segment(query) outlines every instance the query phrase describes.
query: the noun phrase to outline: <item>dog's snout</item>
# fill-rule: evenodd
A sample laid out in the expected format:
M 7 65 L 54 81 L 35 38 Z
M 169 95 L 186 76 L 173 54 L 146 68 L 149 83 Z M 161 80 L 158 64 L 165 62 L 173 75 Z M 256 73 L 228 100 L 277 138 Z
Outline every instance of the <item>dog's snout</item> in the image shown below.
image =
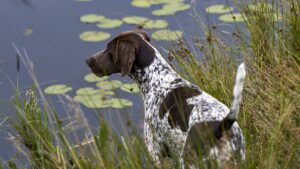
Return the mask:
M 86 64 L 90 67 L 91 67 L 95 64 L 95 60 L 96 61 L 94 57 L 89 57 L 91 58 L 86 59 Z

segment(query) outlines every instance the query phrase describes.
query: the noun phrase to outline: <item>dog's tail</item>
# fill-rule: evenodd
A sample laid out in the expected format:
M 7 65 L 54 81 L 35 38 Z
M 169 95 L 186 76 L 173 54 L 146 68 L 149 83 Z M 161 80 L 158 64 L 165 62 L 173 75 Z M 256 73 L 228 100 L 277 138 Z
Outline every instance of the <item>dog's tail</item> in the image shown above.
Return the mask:
M 220 127 L 221 127 L 220 130 L 222 131 L 229 130 L 234 122 L 237 121 L 240 105 L 242 97 L 242 94 L 244 82 L 246 75 L 245 64 L 243 63 L 238 67 L 235 84 L 233 92 L 233 101 L 230 110 L 229 114 L 222 120 Z

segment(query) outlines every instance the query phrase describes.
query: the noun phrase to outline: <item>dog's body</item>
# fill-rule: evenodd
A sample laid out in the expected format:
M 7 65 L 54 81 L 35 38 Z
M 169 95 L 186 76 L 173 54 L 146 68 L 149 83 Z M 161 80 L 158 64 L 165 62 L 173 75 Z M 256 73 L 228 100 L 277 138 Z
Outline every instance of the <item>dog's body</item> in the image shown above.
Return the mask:
M 101 76 L 119 72 L 123 75 L 128 75 L 139 85 L 144 102 L 145 112 L 144 134 L 145 142 L 149 151 L 155 161 L 160 164 L 160 157 L 177 157 L 183 166 L 183 162 L 193 165 L 192 158 L 201 158 L 205 160 L 214 159 L 220 164 L 225 161 L 238 156 L 243 160 L 245 157 L 245 144 L 241 129 L 236 122 L 237 115 L 244 75 L 237 78 L 238 86 L 239 90 L 236 91 L 235 105 L 229 111 L 229 108 L 193 84 L 180 77 L 169 65 L 163 58 L 156 48 L 149 43 L 149 38 L 143 31 L 137 30 L 123 33 L 109 43 L 107 49 L 98 53 L 93 57 L 86 61 L 96 75 Z M 104 68 L 105 64 L 110 64 L 109 68 Z

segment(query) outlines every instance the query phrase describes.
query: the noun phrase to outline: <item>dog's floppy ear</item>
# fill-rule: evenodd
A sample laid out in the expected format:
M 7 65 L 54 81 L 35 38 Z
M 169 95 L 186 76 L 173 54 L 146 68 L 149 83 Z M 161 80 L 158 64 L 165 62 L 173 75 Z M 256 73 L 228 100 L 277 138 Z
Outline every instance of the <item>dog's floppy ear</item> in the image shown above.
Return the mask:
M 113 59 L 115 63 L 119 62 L 121 67 L 121 76 L 123 77 L 129 74 L 131 70 L 133 64 L 137 54 L 138 46 L 136 43 L 128 41 L 118 41 L 117 45 L 116 46 L 116 54 Z

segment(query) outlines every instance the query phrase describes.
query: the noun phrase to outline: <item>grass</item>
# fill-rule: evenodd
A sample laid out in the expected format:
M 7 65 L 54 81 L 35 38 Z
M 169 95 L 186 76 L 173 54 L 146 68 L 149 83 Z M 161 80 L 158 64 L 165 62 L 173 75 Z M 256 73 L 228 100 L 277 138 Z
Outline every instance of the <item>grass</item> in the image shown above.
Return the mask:
M 245 2 L 240 5 L 246 20 L 244 32 L 248 32 L 249 36 L 241 31 L 235 32 L 232 37 L 235 41 L 234 46 L 227 45 L 217 29 L 207 26 L 199 27 L 207 37 L 195 39 L 194 45 L 187 47 L 184 42 L 178 43 L 169 54 L 171 62 L 181 75 L 196 84 L 201 88 L 226 104 L 230 106 L 234 80 L 237 66 L 242 60 L 246 62 L 248 75 L 246 79 L 242 105 L 239 118 L 239 123 L 246 138 L 247 150 L 246 161 L 230 167 L 239 168 L 276 168 L 280 169 L 299 168 L 300 150 L 300 73 L 300 0 L 289 0 L 273 2 L 271 9 L 266 5 L 261 5 L 252 10 Z M 127 137 L 117 137 L 104 121 L 100 121 L 100 126 L 97 132 L 92 132 L 86 121 L 83 113 L 76 103 L 66 96 L 61 96 L 68 108 L 73 114 L 67 122 L 61 119 L 40 90 L 37 81 L 33 76 L 35 88 L 27 92 L 25 100 L 18 94 L 15 101 L 19 121 L 14 125 L 17 133 L 15 144 L 19 152 L 26 157 L 31 168 L 61 169 L 68 168 L 156 168 L 149 155 L 141 138 L 134 133 Z M 78 125 L 85 130 L 86 137 L 91 142 L 73 143 L 72 132 L 68 133 L 68 127 Z M 179 167 L 166 160 L 161 168 L 168 168 Z M 10 168 L 17 168 L 16 161 L 12 160 L 8 163 Z M 197 57 L 192 51 L 201 51 L 202 58 Z M 31 70 L 30 65 L 25 59 L 26 66 Z M 281 20 L 277 21 L 280 15 Z

